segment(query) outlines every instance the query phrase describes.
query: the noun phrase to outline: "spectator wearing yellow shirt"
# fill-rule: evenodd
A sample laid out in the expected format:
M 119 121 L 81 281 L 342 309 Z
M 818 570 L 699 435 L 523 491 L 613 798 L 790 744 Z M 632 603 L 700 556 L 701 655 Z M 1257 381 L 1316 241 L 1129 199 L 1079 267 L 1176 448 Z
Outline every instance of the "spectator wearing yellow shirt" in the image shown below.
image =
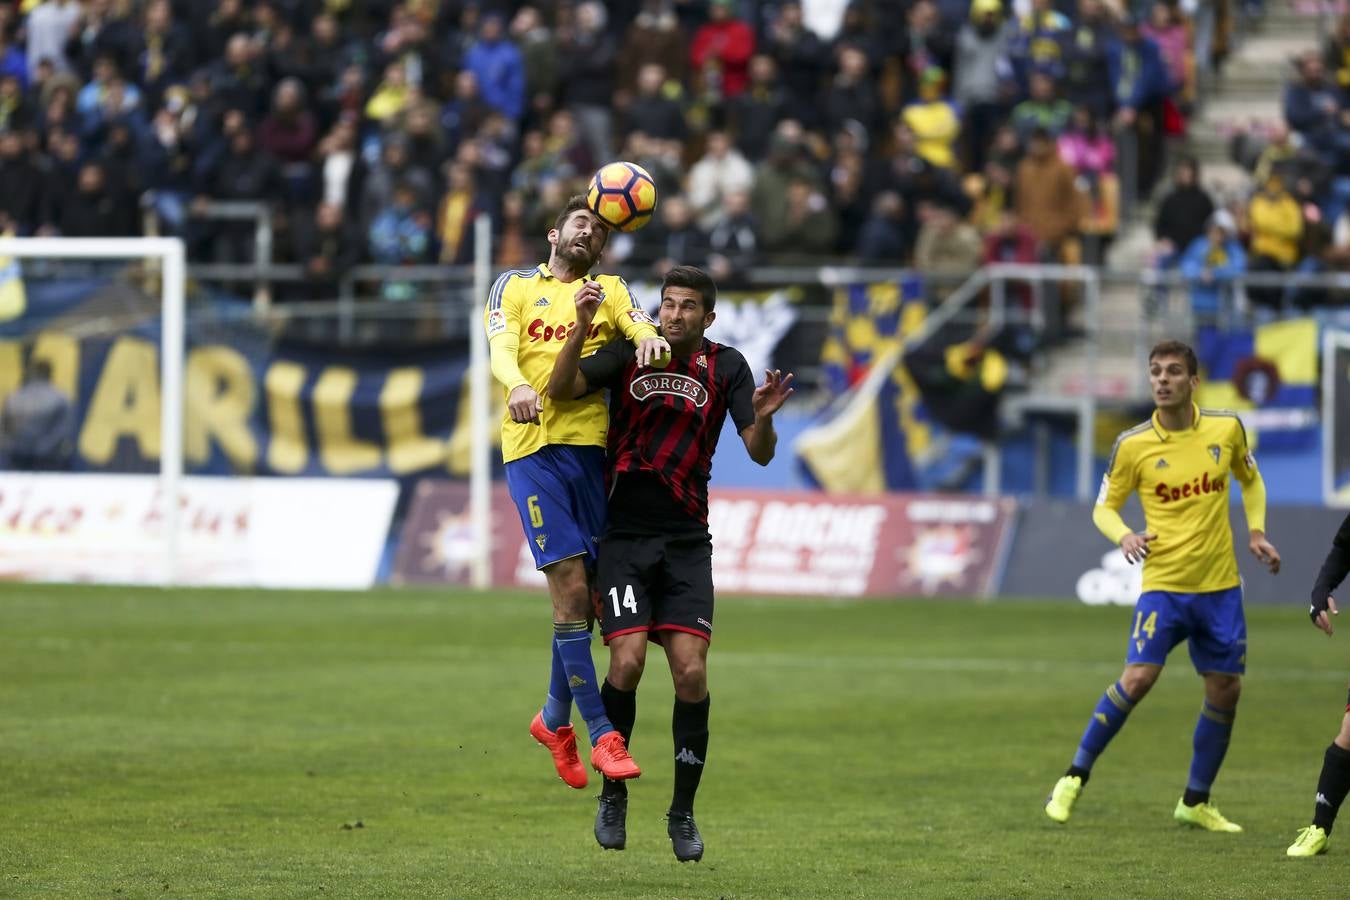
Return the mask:
M 401 113 L 408 102 L 410 90 L 403 65 L 396 62 L 388 65 L 385 70 L 384 78 L 366 104 L 365 112 L 367 117 L 381 123 Z
M 956 160 L 954 147 L 960 133 L 960 119 L 955 105 L 944 96 L 946 77 L 941 67 L 928 67 L 923 73 L 919 89 L 919 99 L 905 107 L 901 118 L 916 136 L 915 153 L 934 165 L 947 169 L 954 168 Z
M 1251 258 L 1249 268 L 1250 272 L 1287 272 L 1295 266 L 1300 256 L 1300 242 L 1304 227 L 1303 214 L 1298 203 L 1286 189 L 1280 174 L 1270 174 L 1259 192 L 1253 196 L 1248 207 Z M 1277 287 L 1252 288 L 1249 294 L 1253 302 L 1276 305 L 1282 293 Z

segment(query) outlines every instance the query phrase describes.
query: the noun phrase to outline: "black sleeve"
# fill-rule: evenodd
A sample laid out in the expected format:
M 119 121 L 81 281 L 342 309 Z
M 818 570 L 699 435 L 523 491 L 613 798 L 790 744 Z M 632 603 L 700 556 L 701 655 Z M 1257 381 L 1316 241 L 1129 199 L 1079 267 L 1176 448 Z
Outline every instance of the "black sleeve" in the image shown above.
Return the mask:
M 1314 586 L 1312 590 L 1310 616 L 1315 622 L 1318 613 L 1328 609 L 1327 599 L 1332 591 L 1336 589 L 1350 572 L 1350 515 L 1346 516 L 1333 539 L 1332 546 L 1319 572 Z
M 582 358 L 579 362 L 579 369 L 586 381 L 586 393 L 613 386 L 623 371 L 627 363 L 634 358 L 633 345 L 625 338 L 620 337 L 611 341 L 589 357 Z
M 727 402 L 728 410 L 738 433 L 753 425 L 756 418 L 753 406 L 753 395 L 756 385 L 748 363 L 737 350 L 728 351 L 730 367 L 727 374 Z

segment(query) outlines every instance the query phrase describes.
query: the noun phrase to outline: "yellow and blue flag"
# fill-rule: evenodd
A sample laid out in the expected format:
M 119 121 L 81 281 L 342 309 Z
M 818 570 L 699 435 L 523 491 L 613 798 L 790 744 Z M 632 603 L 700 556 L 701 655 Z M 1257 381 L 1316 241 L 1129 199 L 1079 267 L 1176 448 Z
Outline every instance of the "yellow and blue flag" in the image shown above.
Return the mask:
M 922 281 L 911 278 L 897 283 L 857 284 L 836 290 L 829 332 L 821 351 L 825 383 L 836 397 L 818 420 L 799 437 L 794 448 L 807 483 L 829 491 L 875 493 L 918 488 L 914 460 L 927 450 L 932 436 L 919 415 L 919 393 L 901 362 L 904 340 L 921 326 L 926 316 Z
M 1259 441 L 1264 449 L 1291 449 L 1314 445 L 1319 438 L 1318 405 L 1319 324 L 1315 318 L 1305 317 L 1268 323 L 1251 329 L 1224 330 L 1205 328 L 1198 330 L 1195 348 L 1201 364 L 1202 379 L 1196 400 L 1202 407 L 1230 409 L 1241 413 L 1253 446 Z

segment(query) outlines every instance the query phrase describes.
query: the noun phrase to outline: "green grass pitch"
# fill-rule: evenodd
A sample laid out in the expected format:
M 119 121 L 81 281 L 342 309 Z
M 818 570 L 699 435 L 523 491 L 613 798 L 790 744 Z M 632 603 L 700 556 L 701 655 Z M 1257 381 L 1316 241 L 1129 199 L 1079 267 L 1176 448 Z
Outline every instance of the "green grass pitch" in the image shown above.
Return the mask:
M 596 789 L 568 790 L 525 730 L 546 688 L 548 601 L 538 596 L 411 591 L 335 594 L 9 586 L 0 590 L 0 896 L 9 897 L 943 897 L 1345 897 L 1350 860 L 1350 822 L 1323 859 L 1289 863 L 1283 850 L 1308 820 L 1321 756 L 1341 717 L 1350 635 L 1320 636 L 1298 608 L 1249 608 L 1250 669 L 1233 744 L 1214 799 L 1247 833 L 1227 837 L 1181 830 L 1170 817 L 1185 780 L 1200 688 L 1183 651 L 1101 761 L 1071 823 L 1056 827 L 1040 811 L 1046 792 L 1067 763 L 1095 701 L 1120 668 L 1130 611 L 1054 603 L 839 603 L 723 598 L 711 657 L 712 739 L 697 814 L 709 850 L 701 864 L 679 865 L 670 853 L 663 820 L 671 789 L 670 680 L 657 647 L 650 658 L 632 751 L 647 772 L 632 788 L 627 851 L 601 852 L 591 834 Z

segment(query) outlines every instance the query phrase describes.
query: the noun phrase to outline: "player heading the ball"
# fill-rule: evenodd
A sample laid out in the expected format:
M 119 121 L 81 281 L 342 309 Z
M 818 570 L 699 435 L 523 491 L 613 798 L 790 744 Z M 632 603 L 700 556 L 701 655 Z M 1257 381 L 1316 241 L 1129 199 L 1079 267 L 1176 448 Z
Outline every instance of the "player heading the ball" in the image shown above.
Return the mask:
M 586 722 L 592 746 L 591 764 L 609 778 L 628 779 L 641 774 L 604 711 L 590 648 L 591 590 L 589 580 L 605 521 L 604 458 L 608 419 L 603 397 L 592 396 L 544 405 L 541 398 L 564 340 L 577 328 L 576 305 L 589 300 L 597 304 L 597 312 L 585 330 L 585 345 L 591 353 L 620 336 L 637 345 L 637 358 L 644 363 L 670 350 L 619 276 L 592 274 L 606 243 L 609 229 L 591 212 L 583 195 L 572 196 L 546 235 L 551 248 L 548 262 L 531 269 L 506 271 L 493 284 L 484 315 L 492 371 L 507 397 L 501 429 L 505 476 L 536 564 L 547 579 L 553 610 L 552 665 L 546 703 L 530 725 L 530 733 L 552 753 L 559 776 L 574 789 L 586 786 L 587 774 L 579 759 L 570 716 L 573 699 Z

